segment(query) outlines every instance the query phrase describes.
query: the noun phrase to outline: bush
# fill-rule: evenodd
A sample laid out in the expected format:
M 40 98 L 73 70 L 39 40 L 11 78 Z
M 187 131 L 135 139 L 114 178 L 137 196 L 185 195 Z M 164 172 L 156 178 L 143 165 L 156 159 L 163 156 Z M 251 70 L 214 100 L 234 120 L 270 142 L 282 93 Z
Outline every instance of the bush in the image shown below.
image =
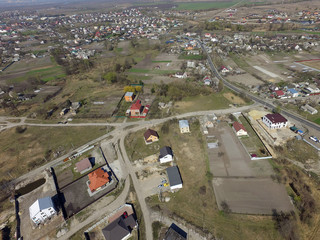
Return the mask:
M 16 127 L 15 131 L 17 131 L 15 132 L 21 134 L 24 133 L 27 129 L 27 127 L 23 127 L 20 126 Z

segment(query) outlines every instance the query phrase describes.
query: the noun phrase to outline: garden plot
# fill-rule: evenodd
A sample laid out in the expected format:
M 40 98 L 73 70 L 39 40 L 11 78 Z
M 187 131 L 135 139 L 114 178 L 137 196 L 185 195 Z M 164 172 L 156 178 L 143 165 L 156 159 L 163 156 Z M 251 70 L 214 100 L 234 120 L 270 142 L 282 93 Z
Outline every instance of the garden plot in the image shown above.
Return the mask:
M 184 60 L 180 60 L 177 55 L 165 54 L 161 54 L 155 58 L 153 60 L 150 53 L 140 62 L 131 69 L 129 71 L 130 75 L 142 76 L 148 78 L 147 83 L 160 83 L 161 81 L 168 82 L 174 81 L 175 79 L 170 77 L 170 75 L 174 74 L 179 71 Z
M 228 76 L 226 78 L 231 81 L 234 82 L 241 84 L 242 84 L 249 87 L 254 86 L 262 85 L 264 82 L 254 77 L 248 73 L 245 73 L 243 74 Z
M 57 179 L 59 187 L 61 188 L 67 185 L 92 171 L 97 168 L 100 167 L 106 163 L 102 156 L 99 148 L 95 148 L 94 150 L 86 152 L 82 155 L 74 159 L 70 160 L 67 161 L 62 164 L 55 166 L 54 169 Z M 84 159 L 89 157 L 89 160 L 92 166 L 91 170 L 87 172 L 82 174 L 80 173 L 76 170 L 76 163 Z
M 213 183 L 216 200 L 220 210 L 225 210 L 226 206 L 233 212 L 237 213 L 254 214 L 272 214 L 273 209 L 280 211 L 289 212 L 293 209 L 283 185 L 273 182 L 270 176 L 274 174 L 273 170 L 268 161 L 264 160 L 252 161 L 244 148 L 230 126 L 226 123 L 219 123 L 217 128 L 210 129 L 207 137 L 209 164 L 210 170 L 214 176 Z

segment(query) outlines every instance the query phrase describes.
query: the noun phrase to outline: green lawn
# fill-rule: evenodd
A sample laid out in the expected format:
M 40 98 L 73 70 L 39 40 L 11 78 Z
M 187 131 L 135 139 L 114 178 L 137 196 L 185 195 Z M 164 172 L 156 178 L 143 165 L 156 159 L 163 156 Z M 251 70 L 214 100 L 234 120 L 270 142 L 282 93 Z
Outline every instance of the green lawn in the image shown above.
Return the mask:
M 202 95 L 193 97 L 187 97 L 185 98 L 181 101 L 179 101 L 174 104 L 174 108 L 177 113 L 183 113 L 197 111 L 214 110 L 219 109 L 223 109 L 228 108 L 231 103 L 230 101 L 225 98 L 222 94 L 224 93 L 222 92 L 220 93 L 213 93 L 209 95 L 205 96 Z
M 164 60 L 160 61 L 152 61 L 152 63 L 170 63 L 173 61 L 169 60 Z
M 204 56 L 202 55 L 189 55 L 183 54 L 179 56 L 179 59 L 192 60 L 203 60 L 204 58 Z
M 64 154 L 90 141 L 107 133 L 112 128 L 100 127 L 27 127 L 24 132 L 20 133 L 14 128 L 1 132 L 0 135 L 1 139 L 6 139 L 6 141 L 0 141 L 0 180 L 15 178 L 57 157 L 54 154 L 60 152 L 60 155 Z
M 7 81 L 10 83 L 17 83 L 26 80 L 31 77 L 38 77 L 42 80 L 46 82 L 59 78 L 62 78 L 66 76 L 61 66 L 56 65 L 56 66 L 49 67 L 41 69 L 28 71 L 25 75 L 20 77 L 9 80 Z
M 172 199 L 168 202 L 159 202 L 158 195 L 150 196 L 147 200 L 148 205 L 157 211 L 163 212 L 164 214 L 175 215 L 198 227 L 199 229 L 213 233 L 218 239 L 261 239 L 259 240 L 281 239 L 275 227 L 271 217 L 263 216 L 253 216 L 237 214 L 227 214 L 218 210 L 215 200 L 214 191 L 206 173 L 208 169 L 207 164 L 207 151 L 205 137 L 201 134 L 199 122 L 195 122 L 191 123 L 191 134 L 181 134 L 178 127 L 178 122 L 173 121 L 168 127 L 169 130 L 166 134 L 165 131 L 158 131 L 162 143 L 172 147 L 175 157 L 175 161 L 180 171 L 183 182 L 183 188 L 175 193 L 164 193 L 164 196 L 168 196 Z M 142 132 L 137 132 L 140 134 L 131 134 L 132 143 L 128 142 L 127 144 L 138 153 L 146 151 L 144 145 L 140 150 L 140 145 L 133 146 L 135 142 L 140 140 Z M 154 130 L 159 130 L 160 126 Z
M 251 154 L 255 153 L 258 157 L 261 157 L 268 156 L 267 150 L 265 148 L 263 144 L 260 139 L 246 119 L 242 116 L 241 117 L 240 115 L 239 120 L 244 126 L 247 131 L 249 136 L 247 137 L 245 136 L 241 138 L 241 141 L 245 146 L 248 152 Z
M 224 8 L 228 8 L 241 1 L 228 1 L 230 2 L 224 1 L 219 1 L 217 2 L 199 2 L 185 3 L 187 2 L 178 3 L 178 5 L 177 9 L 180 10 L 203 10 L 216 8 L 217 9 Z
M 154 70 L 144 69 L 133 68 L 129 70 L 129 72 L 134 73 L 143 73 L 158 74 L 158 75 L 173 74 L 175 73 L 179 70 L 162 70 L 156 69 Z

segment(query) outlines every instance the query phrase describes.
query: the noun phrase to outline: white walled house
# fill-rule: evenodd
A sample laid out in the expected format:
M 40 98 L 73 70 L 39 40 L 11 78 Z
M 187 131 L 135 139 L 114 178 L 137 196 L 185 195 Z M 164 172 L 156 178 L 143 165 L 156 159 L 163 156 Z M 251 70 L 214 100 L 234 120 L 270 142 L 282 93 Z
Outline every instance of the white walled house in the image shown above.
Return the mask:
M 48 219 L 49 219 L 57 213 L 52 200 L 51 197 L 46 197 L 36 200 L 29 208 L 29 212 L 31 220 L 37 225 L 43 223 Z
M 160 163 L 165 163 L 173 161 L 173 153 L 171 148 L 167 146 L 164 147 L 160 149 L 160 154 L 159 159 Z
M 179 120 L 179 124 L 180 132 L 183 133 L 189 133 L 190 131 L 188 120 Z
M 233 128 L 237 136 L 246 136 L 248 135 L 247 131 L 244 126 L 240 123 L 238 122 L 234 122 L 233 124 Z
M 264 116 L 263 115 L 262 121 L 268 128 L 273 129 L 278 129 L 283 128 L 287 126 L 288 120 L 280 114 L 278 113 L 274 113 L 276 114 L 268 114 Z

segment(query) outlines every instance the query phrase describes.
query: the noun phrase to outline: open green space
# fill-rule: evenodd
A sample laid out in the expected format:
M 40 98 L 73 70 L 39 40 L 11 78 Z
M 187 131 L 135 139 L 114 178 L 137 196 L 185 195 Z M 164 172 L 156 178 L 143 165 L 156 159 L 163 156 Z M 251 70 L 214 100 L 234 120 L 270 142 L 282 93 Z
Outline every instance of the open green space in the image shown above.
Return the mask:
M 237 214 L 228 214 L 218 210 L 213 190 L 208 172 L 208 159 L 205 139 L 200 130 L 200 126 L 198 121 L 189 121 L 191 130 L 191 134 L 180 134 L 177 120 L 173 120 L 156 128 L 160 137 L 160 143 L 172 147 L 174 154 L 176 163 L 179 168 L 183 182 L 183 188 L 175 193 L 164 192 L 163 197 L 168 196 L 171 200 L 168 202 L 160 202 L 157 195 L 152 196 L 147 198 L 147 203 L 153 210 L 161 212 L 181 218 L 194 225 L 201 231 L 210 232 L 220 239 L 282 239 L 275 228 L 271 217 L 265 216 L 253 216 Z M 145 155 L 159 152 L 156 147 L 152 147 L 154 143 L 147 146 L 140 140 L 143 138 L 142 131 L 129 135 L 126 140 L 126 145 L 129 156 L 134 152 L 133 159 L 136 159 L 141 154 Z M 148 153 L 144 154 L 146 148 L 151 148 Z
M 229 55 L 232 59 L 238 66 L 239 67 L 244 69 L 248 67 L 250 67 L 250 66 L 244 59 L 244 58 L 235 53 L 230 53 Z
M 174 111 L 181 114 L 182 113 L 198 111 L 212 110 L 229 108 L 229 106 L 231 103 L 228 99 L 223 96 L 224 93 L 230 92 L 230 91 L 226 89 L 221 92 L 215 93 L 214 93 L 207 95 L 201 95 L 189 97 L 184 98 L 180 101 L 175 102 L 174 107 Z
M 183 54 L 179 56 L 179 59 L 192 60 L 203 60 L 204 58 L 204 56 L 202 55 L 191 55 Z
M 25 74 L 22 76 L 12 79 L 8 80 L 9 83 L 16 83 L 21 82 L 30 78 L 34 77 L 39 78 L 43 81 L 47 82 L 58 78 L 62 78 L 66 76 L 61 66 L 55 65 L 57 66 L 53 66 L 41 69 L 33 70 L 29 71 Z
M 176 8 L 179 10 L 203 10 L 214 9 L 227 8 L 232 6 L 241 1 L 215 1 L 213 2 L 185 2 L 177 3 L 178 7 Z
M 153 69 L 155 70 L 143 69 L 133 68 L 129 70 L 129 72 L 134 73 L 147 73 L 161 75 L 169 74 L 173 74 L 177 72 L 179 70 L 165 70 Z
M 0 141 L 0 167 L 0 180 L 15 178 L 31 170 L 44 164 L 52 159 L 56 158 L 88 142 L 109 132 L 113 128 L 99 127 L 69 127 L 65 126 L 63 127 L 19 127 L 10 129 L 2 132 L 0 134 L 1 139 L 6 139 L 6 141 Z
M 169 60 L 160 60 L 156 61 L 152 61 L 152 63 L 170 63 L 173 61 Z
M 259 157 L 263 157 L 268 156 L 268 153 L 261 140 L 255 132 L 251 126 L 246 119 L 242 116 L 240 116 L 239 119 L 247 131 L 249 136 L 244 136 L 240 139 L 242 143 L 243 143 L 247 150 L 250 154 L 255 154 Z
M 66 161 L 61 164 L 54 167 L 55 173 L 59 182 L 59 176 L 62 175 L 70 175 L 70 182 L 76 180 L 94 170 L 105 164 L 105 161 L 103 161 L 99 148 L 95 148 L 95 149 L 89 151 L 78 157 L 71 160 Z M 76 170 L 76 163 L 86 158 L 93 158 L 91 157 L 95 158 L 94 162 L 96 163 L 93 165 L 91 170 L 86 172 L 82 174 Z M 59 184 L 60 188 L 63 186 Z

